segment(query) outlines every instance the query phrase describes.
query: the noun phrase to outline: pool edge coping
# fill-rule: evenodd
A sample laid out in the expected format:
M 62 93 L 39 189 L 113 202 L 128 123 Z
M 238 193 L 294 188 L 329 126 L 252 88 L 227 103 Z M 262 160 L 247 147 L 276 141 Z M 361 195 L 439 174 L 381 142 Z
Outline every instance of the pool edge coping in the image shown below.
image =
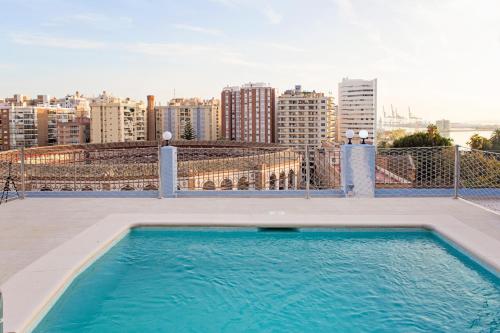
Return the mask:
M 106 217 L 68 241 L 53 249 L 14 275 L 1 286 L 4 299 L 4 332 L 9 333 L 31 332 L 76 277 L 128 233 L 132 228 L 143 227 L 255 227 L 324 228 L 419 228 L 435 232 L 460 250 L 464 251 L 482 264 L 500 273 L 500 254 L 500 241 L 479 230 L 473 228 L 448 215 L 345 215 L 277 214 L 211 214 L 207 215 L 195 214 L 113 214 Z M 304 222 L 313 220 L 315 223 Z

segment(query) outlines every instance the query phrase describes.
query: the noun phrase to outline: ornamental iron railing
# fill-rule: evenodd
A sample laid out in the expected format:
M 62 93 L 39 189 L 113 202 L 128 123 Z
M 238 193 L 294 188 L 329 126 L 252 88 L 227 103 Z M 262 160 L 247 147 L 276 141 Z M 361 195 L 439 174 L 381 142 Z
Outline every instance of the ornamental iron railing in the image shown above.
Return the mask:
M 91 146 L 87 147 L 82 146 L 66 149 L 36 148 L 4 152 L 0 154 L 0 174 L 3 179 L 7 177 L 9 166 L 14 180 L 17 184 L 18 190 L 27 191 L 55 192 L 60 191 L 157 191 L 159 175 L 158 170 L 158 147 L 146 147 L 113 149 L 96 149 Z

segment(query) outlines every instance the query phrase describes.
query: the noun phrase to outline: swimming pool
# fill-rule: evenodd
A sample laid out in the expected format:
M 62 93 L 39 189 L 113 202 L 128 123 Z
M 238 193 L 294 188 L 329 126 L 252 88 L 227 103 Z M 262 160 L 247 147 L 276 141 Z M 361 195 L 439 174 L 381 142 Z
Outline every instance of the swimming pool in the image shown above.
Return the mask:
M 494 331 L 500 329 L 500 282 L 498 278 L 444 242 L 432 232 L 421 230 L 403 230 L 311 229 L 259 232 L 253 229 L 180 229 L 138 228 L 133 230 L 76 278 L 37 326 L 34 332 L 342 332 L 427 332 L 431 331 L 470 332 Z

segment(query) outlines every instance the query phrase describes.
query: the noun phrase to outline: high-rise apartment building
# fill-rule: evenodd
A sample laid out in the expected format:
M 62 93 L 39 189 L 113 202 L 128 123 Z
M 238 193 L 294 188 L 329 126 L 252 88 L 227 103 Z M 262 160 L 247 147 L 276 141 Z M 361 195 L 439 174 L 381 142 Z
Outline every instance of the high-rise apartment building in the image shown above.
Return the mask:
M 271 143 L 275 142 L 275 89 L 263 83 L 249 83 L 239 87 L 225 87 L 221 93 L 222 139 L 248 142 Z
M 74 121 L 76 117 L 74 108 L 62 108 L 58 106 L 53 106 L 47 105 L 45 106 L 34 107 L 36 115 L 37 143 L 38 146 L 47 146 L 61 144 L 58 140 L 58 124 Z M 74 142 L 78 144 L 82 142 Z
M 141 101 L 134 101 L 128 98 L 122 99 L 115 97 L 103 92 L 100 96 L 91 100 L 91 143 L 125 142 L 147 140 L 147 134 L 146 105 Z
M 1 104 L 0 102 L 0 151 L 5 150 L 9 150 L 10 148 L 10 142 L 9 138 L 10 132 L 9 120 L 10 116 L 10 105 L 4 102 L 3 101 Z
M 160 126 L 163 131 L 171 131 L 173 140 L 178 140 L 182 139 L 187 123 L 191 124 L 196 140 L 209 141 L 219 140 L 220 136 L 220 126 L 221 116 L 220 101 L 214 98 L 207 100 L 195 98 L 186 99 L 182 98 L 171 99 L 168 106 L 161 106 L 156 109 L 160 116 Z
M 83 118 L 90 118 L 90 105 L 89 100 L 77 91 L 72 95 L 68 95 L 56 101 L 61 107 L 68 108 L 74 108 L 76 117 Z
M 5 98 L 4 102 L 9 105 L 21 106 L 26 105 L 31 105 L 33 101 L 34 100 L 30 100 L 28 97 L 21 94 L 14 94 L 14 96 L 10 98 Z
M 77 111 L 77 107 L 64 107 L 59 104 L 60 100 L 51 98 L 47 95 L 39 95 L 34 99 L 29 99 L 22 95 L 17 94 L 12 98 L 6 98 L 4 103 L 0 104 L 0 150 L 18 149 L 24 147 L 44 146 L 62 144 L 79 144 L 88 142 L 89 130 L 89 118 L 80 118 L 76 116 Z M 78 132 L 74 128 L 63 135 L 59 133 L 65 125 L 66 124 L 79 123 Z
M 333 97 L 327 96 L 323 93 L 303 91 L 300 85 L 296 85 L 294 90 L 288 90 L 278 97 L 277 108 L 277 141 L 278 143 L 304 151 L 307 145 L 311 148 L 316 148 L 320 147 L 322 142 L 330 142 L 334 140 L 334 129 L 335 121 L 334 102 Z
M 57 144 L 61 145 L 74 144 L 81 144 L 90 142 L 90 118 L 80 117 L 74 117 L 76 118 L 66 121 L 62 121 L 57 123 L 56 132 Z
M 348 129 L 354 130 L 355 134 L 353 141 L 355 143 L 359 143 L 359 130 L 368 130 L 368 136 L 367 143 L 375 144 L 377 111 L 377 79 L 369 80 L 350 79 L 345 78 L 339 83 L 338 98 L 337 133 L 337 141 L 341 143 L 346 143 L 347 141 L 345 134 Z
M 9 113 L 9 136 L 8 149 L 18 149 L 24 147 L 33 147 L 38 145 L 37 113 L 35 108 L 30 106 L 11 106 Z
M 58 104 L 65 108 L 71 108 L 75 110 L 75 117 L 62 122 L 58 122 L 57 127 L 57 138 L 58 144 L 81 144 L 90 142 L 90 113 L 91 111 L 89 99 L 84 96 L 77 91 L 72 95 L 66 95 L 65 97 L 58 100 Z

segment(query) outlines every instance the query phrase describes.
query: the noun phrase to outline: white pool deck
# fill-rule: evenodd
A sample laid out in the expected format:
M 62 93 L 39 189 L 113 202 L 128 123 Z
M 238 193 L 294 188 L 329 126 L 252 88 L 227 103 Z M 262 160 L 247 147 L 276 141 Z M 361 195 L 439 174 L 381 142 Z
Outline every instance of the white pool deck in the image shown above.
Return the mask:
M 298 198 L 236 198 L 134 199 L 32 199 L 14 201 L 0 207 L 0 286 L 4 299 L 4 332 L 28 332 L 76 274 L 132 227 L 139 225 L 180 226 L 262 226 L 317 227 L 422 227 L 434 230 L 457 244 L 494 269 L 500 272 L 500 216 L 471 205 L 463 201 L 449 198 L 388 198 L 366 199 L 319 198 L 309 200 Z

